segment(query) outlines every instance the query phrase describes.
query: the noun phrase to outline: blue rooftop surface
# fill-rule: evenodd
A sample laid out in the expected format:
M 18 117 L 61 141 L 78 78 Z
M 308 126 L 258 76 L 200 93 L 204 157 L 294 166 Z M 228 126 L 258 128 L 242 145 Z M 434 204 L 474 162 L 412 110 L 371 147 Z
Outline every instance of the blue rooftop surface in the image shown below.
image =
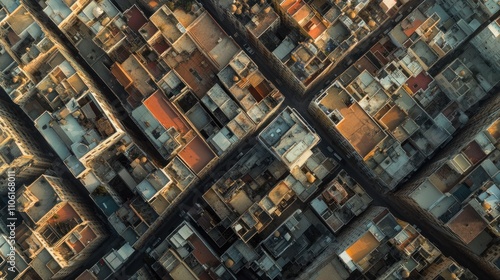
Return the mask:
M 58 25 L 66 18 L 71 14 L 71 9 L 61 0 L 50 0 L 46 1 L 46 3 L 47 7 L 43 10 L 52 20 L 52 21 Z
M 18 7 L 20 6 L 20 1 L 18 0 L 0 0 L 1 5 L 5 7 L 8 12 L 11 13 Z
M 119 209 L 119 207 L 110 195 L 95 195 L 97 196 L 92 196 L 95 201 L 95 202 L 104 213 L 108 218 L 112 213 L 113 213 Z

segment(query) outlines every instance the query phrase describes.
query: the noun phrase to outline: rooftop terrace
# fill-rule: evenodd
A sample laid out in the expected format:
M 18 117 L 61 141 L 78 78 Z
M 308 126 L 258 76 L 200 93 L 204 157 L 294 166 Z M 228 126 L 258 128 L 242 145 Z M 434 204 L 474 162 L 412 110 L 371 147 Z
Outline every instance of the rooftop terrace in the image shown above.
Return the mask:
M 92 1 L 86 5 L 78 15 L 78 18 L 83 22 L 91 29 L 94 34 L 96 34 L 103 28 L 110 23 L 110 20 L 119 14 L 119 10 L 108 0 L 100 0 L 99 3 L 95 1 Z
M 15 33 L 19 36 L 21 36 L 21 33 L 25 31 L 33 36 L 37 35 L 41 35 L 42 32 L 40 28 L 37 23 L 35 23 L 34 19 L 31 14 L 27 11 L 25 7 L 21 7 L 21 8 L 16 10 L 15 12 L 10 15 L 6 21 Z
M 256 14 L 249 23 L 246 24 L 246 28 L 258 39 L 275 21 L 279 20 L 279 17 L 272 7 L 270 6 L 255 5 L 252 7 L 252 11 L 256 12 Z
M 335 233 L 339 230 L 356 216 L 360 215 L 370 204 L 372 200 L 370 196 L 368 196 L 362 187 L 343 170 L 342 170 L 336 178 L 330 182 L 321 194 L 310 203 L 314 210 L 327 224 Z
M 196 279 L 212 279 L 211 274 L 216 274 L 213 272 L 217 269 L 218 275 L 222 277 L 218 279 L 229 279 L 226 277 L 233 278 L 223 272 L 225 269 L 218 266 L 222 264 L 217 256 L 208 245 L 189 223 L 184 222 L 166 238 L 167 239 L 180 257 L 197 277 Z
M 181 24 L 174 15 L 166 6 L 163 6 L 155 12 L 150 18 L 150 20 L 160 31 L 163 36 L 168 40 L 171 45 L 178 40 L 186 31 L 186 27 Z
M 216 82 L 216 76 L 218 72 L 217 67 L 212 64 L 211 60 L 206 57 L 203 52 L 198 49 L 196 45 L 190 37 L 184 34 L 173 46 L 173 50 L 166 53 L 164 60 L 193 91 L 200 99 Z
M 434 65 L 439 59 L 439 57 L 432 48 L 429 47 L 424 41 L 420 40 L 419 40 L 413 44 L 410 48 L 411 49 L 418 59 L 424 63 L 423 68 L 427 69 Z
M 35 181 L 25 188 L 27 189 L 22 193 L 18 199 L 18 202 L 21 206 L 26 213 L 31 219 L 35 224 L 54 207 L 59 202 L 60 198 L 58 194 L 52 186 L 51 179 L 46 176 L 41 176 Z
M 298 162 L 296 161 L 306 159 L 311 154 L 310 149 L 320 141 L 319 137 L 315 132 L 302 118 L 295 110 L 287 107 L 284 111 L 263 130 L 259 135 L 259 139 L 263 144 L 274 152 L 278 158 L 282 159 L 287 165 L 292 166 Z
M 143 131 L 149 139 L 155 146 L 164 158 L 168 158 L 180 145 L 173 136 L 177 133 L 171 131 L 174 133 L 169 133 L 168 129 L 165 128 L 151 112 L 146 106 L 142 105 L 132 111 L 132 116 L 135 121 L 138 125 Z
M 321 96 L 316 101 L 326 114 L 327 113 L 334 124 L 339 131 L 361 156 L 364 157 L 370 153 L 387 135 L 370 117 L 361 107 L 358 103 L 354 101 L 350 94 L 336 83 L 326 90 L 326 94 Z
M 112 74 L 116 77 L 120 84 L 126 88 L 133 85 L 142 95 L 144 97 L 148 96 L 156 90 L 150 84 L 151 78 L 141 62 L 137 58 L 135 55 L 130 55 L 124 62 L 120 64 L 116 62 L 111 66 L 111 70 Z
M 160 191 L 166 187 L 171 181 L 167 174 L 166 174 L 161 170 L 156 170 L 151 173 L 143 180 L 136 186 L 136 189 L 143 198 L 148 202 L 158 195 Z
M 82 163 L 87 163 L 90 156 L 93 156 L 92 150 L 115 134 L 119 128 L 116 123 L 111 121 L 91 94 L 83 96 L 77 100 L 73 99 L 63 108 L 53 114 L 46 112 L 35 120 L 35 125 L 42 135 L 49 143 L 58 155 L 65 163 L 75 176 L 79 175 L 84 169 Z M 118 140 L 115 136 L 112 141 Z
M 205 53 L 214 61 L 217 68 L 219 70 L 226 66 L 229 62 L 240 50 L 238 46 L 219 26 L 209 14 L 206 12 L 199 16 L 196 21 L 188 30 L 189 33 Z
M 45 2 L 46 6 L 43 10 L 51 19 L 56 25 L 58 25 L 62 23 L 72 12 L 70 8 L 71 4 L 75 2 L 73 1 L 53 0 L 46 0 Z

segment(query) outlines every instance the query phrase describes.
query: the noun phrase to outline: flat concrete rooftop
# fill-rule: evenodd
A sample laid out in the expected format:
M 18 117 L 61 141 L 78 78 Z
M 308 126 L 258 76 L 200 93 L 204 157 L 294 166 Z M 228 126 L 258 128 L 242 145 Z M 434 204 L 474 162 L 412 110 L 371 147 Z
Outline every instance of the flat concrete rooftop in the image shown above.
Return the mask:
M 203 15 L 201 15 L 188 31 L 195 41 L 199 44 L 201 48 L 207 55 L 213 59 L 218 70 L 222 70 L 240 50 L 238 46 L 220 27 L 209 14 L 205 12 Z
M 331 87 L 328 90 L 326 95 L 318 102 L 328 110 L 331 111 L 337 110 L 341 114 L 343 118 L 336 126 L 339 131 L 363 158 L 368 154 L 386 137 L 385 133 L 356 102 L 348 105 L 351 101 L 351 97 L 346 91 L 336 87 Z

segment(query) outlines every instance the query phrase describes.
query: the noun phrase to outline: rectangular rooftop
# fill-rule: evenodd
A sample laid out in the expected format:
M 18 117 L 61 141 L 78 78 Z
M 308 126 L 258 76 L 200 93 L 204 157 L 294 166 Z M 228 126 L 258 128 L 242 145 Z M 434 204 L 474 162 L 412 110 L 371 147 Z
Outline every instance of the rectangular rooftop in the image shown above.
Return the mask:
M 315 132 L 302 118 L 294 109 L 288 107 L 283 110 L 283 112 L 274 119 L 259 135 L 259 139 L 266 147 L 274 152 L 276 156 L 290 166 L 294 164 L 305 155 L 310 154 L 310 149 L 316 145 L 321 140 Z
M 164 95 L 161 91 L 158 90 L 152 95 L 144 101 L 144 104 L 147 108 L 167 130 L 172 127 L 176 129 L 179 133 L 183 134 L 187 133 L 190 129 L 188 125 L 177 110 L 172 105 Z
M 240 50 L 238 46 L 220 27 L 209 14 L 206 12 L 197 18 L 196 22 L 189 28 L 188 32 L 198 44 L 205 53 L 215 62 L 216 66 L 219 70 L 226 66 L 229 62 Z
M 215 153 L 211 150 L 204 140 L 197 136 L 192 141 L 187 144 L 183 150 L 179 152 L 179 157 L 198 175 L 206 166 L 209 163 L 216 157 Z

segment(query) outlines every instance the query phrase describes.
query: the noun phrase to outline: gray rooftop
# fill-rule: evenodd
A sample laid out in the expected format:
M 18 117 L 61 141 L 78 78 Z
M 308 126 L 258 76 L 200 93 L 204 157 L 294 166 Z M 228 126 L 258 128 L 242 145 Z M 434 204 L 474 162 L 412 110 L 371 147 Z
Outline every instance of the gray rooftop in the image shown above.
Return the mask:
M 27 186 L 25 191 L 22 193 L 18 199 L 18 203 L 24 207 L 30 207 L 24 210 L 31 219 L 35 224 L 56 205 L 60 199 L 58 194 L 55 191 L 51 184 L 51 179 L 46 176 L 42 176 L 35 180 L 31 185 Z

